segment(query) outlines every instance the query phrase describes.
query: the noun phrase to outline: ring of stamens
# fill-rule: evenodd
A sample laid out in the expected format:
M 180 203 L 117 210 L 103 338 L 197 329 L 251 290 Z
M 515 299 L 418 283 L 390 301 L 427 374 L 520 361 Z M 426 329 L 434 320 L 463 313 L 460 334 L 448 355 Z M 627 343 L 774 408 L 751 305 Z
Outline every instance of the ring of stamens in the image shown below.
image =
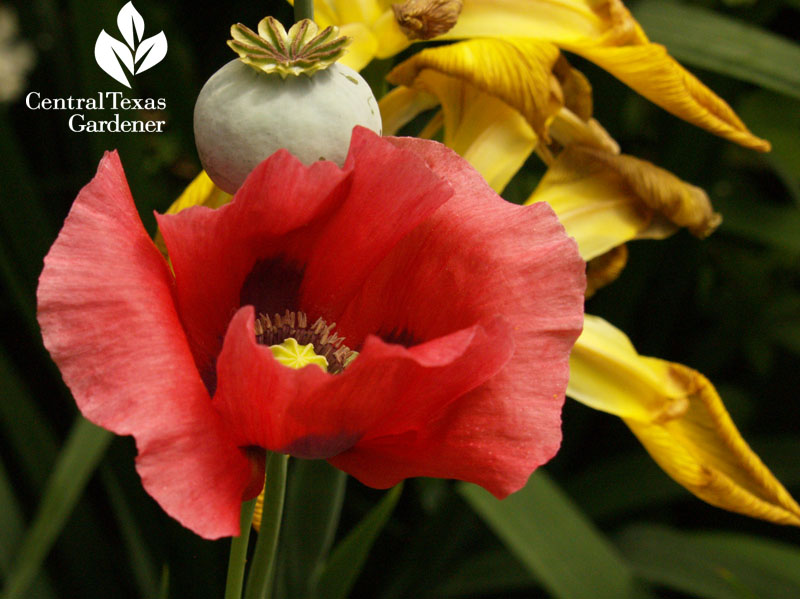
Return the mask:
M 301 345 L 312 344 L 316 354 L 325 357 L 328 363 L 328 372 L 332 374 L 341 373 L 344 369 L 358 354 L 342 343 L 346 339 L 333 332 L 336 323 L 328 324 L 323 318 L 319 318 L 309 327 L 307 315 L 301 311 L 291 311 L 287 309 L 283 316 L 275 314 L 271 317 L 265 314 L 260 314 L 255 322 L 255 329 L 256 341 L 260 344 L 270 346 L 281 344 L 288 338 L 293 338 Z

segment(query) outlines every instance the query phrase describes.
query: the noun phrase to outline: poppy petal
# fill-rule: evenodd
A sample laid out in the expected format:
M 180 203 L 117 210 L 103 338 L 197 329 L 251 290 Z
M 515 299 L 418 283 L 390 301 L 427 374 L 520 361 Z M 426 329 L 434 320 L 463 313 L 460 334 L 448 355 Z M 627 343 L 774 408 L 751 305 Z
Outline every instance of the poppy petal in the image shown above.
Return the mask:
M 423 157 L 430 168 L 451 184 L 455 195 L 411 233 L 398 243 L 365 283 L 342 315 L 338 326 L 360 339 L 372 331 L 383 337 L 411 340 L 410 345 L 438 337 L 499 315 L 525 315 L 525 325 L 545 337 L 574 341 L 581 328 L 585 265 L 577 254 L 575 241 L 569 238 L 550 207 L 543 203 L 526 207 L 513 205 L 500 198 L 465 160 L 440 143 L 412 138 L 387 138 L 393 143 Z M 577 306 L 577 311 L 568 310 L 568 306 Z
M 255 445 L 305 458 L 328 458 L 349 449 L 362 440 L 399 434 L 426 427 L 428 422 L 447 410 L 450 402 L 482 384 L 503 366 L 513 353 L 513 345 L 508 343 L 509 328 L 500 318 L 484 327 L 478 325 L 409 349 L 370 336 L 359 356 L 342 375 L 332 376 L 313 364 L 295 371 L 280 364 L 267 347 L 256 343 L 253 329 L 254 315 L 252 307 L 246 305 L 232 319 L 218 363 L 219 384 L 214 404 L 241 446 Z
M 396 146 L 365 128 L 356 127 L 353 132 L 345 168 L 352 168 L 352 180 L 348 194 L 315 236 L 312 254 L 304 268 L 304 277 L 300 293 L 301 307 L 310 314 L 321 315 L 331 322 L 335 321 L 369 274 L 397 243 L 451 197 L 452 191 L 447 182 L 436 175 L 416 153 Z
M 180 314 L 201 371 L 211 371 L 232 312 L 249 299 L 240 297 L 245 279 L 259 262 L 277 260 L 293 272 L 276 275 L 272 279 L 303 278 L 298 297 L 288 297 L 282 306 L 268 306 L 269 310 L 301 309 L 332 321 L 363 280 L 392 246 L 452 195 L 448 185 L 431 172 L 420 159 L 409 152 L 397 148 L 366 129 L 355 128 L 348 158 L 343 170 L 329 162 L 318 162 L 306 167 L 285 151 L 279 151 L 256 167 L 230 204 L 215 211 L 198 207 L 157 217 L 176 276 Z M 266 306 L 255 306 L 260 311 L 268 311 Z M 271 283 L 264 275 L 263 285 Z
M 411 344 L 438 337 L 499 315 L 508 315 L 514 355 L 504 368 L 484 384 L 459 398 L 440 418 L 413 432 L 361 442 L 351 451 L 331 461 L 371 485 L 386 487 L 410 475 L 443 476 L 475 481 L 501 497 L 521 487 L 533 469 L 550 459 L 560 445 L 560 412 L 568 376 L 567 355 L 581 328 L 584 285 L 584 264 L 579 258 L 575 242 L 567 237 L 551 209 L 531 210 L 503 202 L 465 161 L 439 143 L 397 137 L 391 141 L 424 157 L 429 166 L 451 184 L 456 194 L 419 227 L 400 242 L 366 282 L 340 319 L 340 327 L 358 337 L 371 330 L 387 338 L 405 339 Z
M 166 214 L 175 214 L 193 206 L 199 205 L 217 208 L 230 202 L 232 196 L 218 188 L 203 169 L 192 181 L 176 200 L 169 207 Z M 160 231 L 157 231 L 154 241 L 156 246 L 165 258 L 168 259 L 168 253 Z
M 199 367 L 203 371 L 211 370 L 232 313 L 241 305 L 240 296 L 243 283 L 257 261 L 275 256 L 288 248 L 279 242 L 289 232 L 305 226 L 329 209 L 345 191 L 349 176 L 348 169 L 342 170 L 330 162 L 317 162 L 308 167 L 284 150 L 280 150 L 256 167 L 236 194 L 232 202 L 216 210 L 198 206 L 173 215 L 156 215 L 175 274 L 179 312 Z
M 134 434 L 139 452 L 136 465 L 146 489 L 170 515 L 206 539 L 239 534 L 239 505 L 252 477 L 250 460 L 233 444 L 213 407 L 196 368 L 174 306 L 172 279 L 168 267 L 141 225 L 117 153 L 106 154 L 94 179 L 80 192 L 58 237 L 45 260 L 38 290 L 38 315 L 44 341 L 86 418 L 118 434 Z

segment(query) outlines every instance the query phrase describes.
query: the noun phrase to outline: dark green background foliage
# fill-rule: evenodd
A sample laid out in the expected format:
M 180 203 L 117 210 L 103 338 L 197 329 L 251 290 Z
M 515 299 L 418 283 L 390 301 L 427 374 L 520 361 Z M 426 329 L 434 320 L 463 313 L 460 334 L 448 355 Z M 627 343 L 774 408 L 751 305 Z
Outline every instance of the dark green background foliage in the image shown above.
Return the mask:
M 225 44 L 230 24 L 239 21 L 252 27 L 270 11 L 288 25 L 292 11 L 282 3 L 209 3 L 136 1 L 150 35 L 165 30 L 170 49 L 163 63 L 136 78 L 131 93 L 111 79 L 94 63 L 93 46 L 99 30 L 116 31 L 116 15 L 124 2 L 32 0 L 18 5 L 21 34 L 36 47 L 37 61 L 26 88 L 48 97 L 89 97 L 100 91 L 123 91 L 133 97 L 166 98 L 167 132 L 153 135 L 70 133 L 64 111 L 28 111 L 21 98 L 0 106 L 0 262 L 2 326 L 0 362 L 0 582 L 18 589 L 33 581 L 21 597 L 222 597 L 229 542 L 204 542 L 166 516 L 143 491 L 134 470 L 135 447 L 131 438 L 114 438 L 76 420 L 76 407 L 42 345 L 35 318 L 35 289 L 42 262 L 78 190 L 89 181 L 104 150 L 118 148 L 145 225 L 154 232 L 153 210 L 164 210 L 199 169 L 191 131 L 192 106 L 203 81 L 233 56 Z M 800 270 L 800 47 L 795 42 L 800 21 L 799 0 L 699 0 L 683 3 L 649 0 L 629 5 L 647 31 L 733 105 L 755 133 L 774 142 L 774 151 L 766 156 L 742 149 L 669 116 L 587 62 L 569 57 L 593 81 L 597 117 L 627 152 L 649 160 L 706 189 L 725 222 L 711 238 L 702 242 L 682 232 L 667 241 L 631 243 L 631 261 L 620 279 L 590 300 L 587 307 L 627 332 L 641 353 L 689 364 L 713 380 L 745 437 L 795 496 L 800 495 Z M 416 480 L 407 484 L 393 513 L 387 496 L 348 479 L 336 544 L 369 513 L 359 538 L 340 549 L 321 596 L 342 596 L 361 562 L 364 566 L 350 597 L 597 597 L 612 596 L 800 597 L 800 532 L 722 512 L 695 499 L 659 471 L 620 420 L 568 400 L 564 413 L 564 442 L 561 452 L 523 492 L 497 507 L 480 489 L 446 481 Z M 325 465 L 294 464 L 295 494 L 308 500 L 287 513 L 289 531 L 316 526 L 302 513 L 318 500 L 337 505 L 340 481 Z M 319 541 L 310 548 L 287 535 L 281 549 L 280 596 L 296 596 L 329 542 L 321 529 L 301 533 Z M 526 198 L 542 171 L 532 160 L 505 193 L 511 201 Z M 372 537 L 376 542 L 364 562 L 356 549 Z

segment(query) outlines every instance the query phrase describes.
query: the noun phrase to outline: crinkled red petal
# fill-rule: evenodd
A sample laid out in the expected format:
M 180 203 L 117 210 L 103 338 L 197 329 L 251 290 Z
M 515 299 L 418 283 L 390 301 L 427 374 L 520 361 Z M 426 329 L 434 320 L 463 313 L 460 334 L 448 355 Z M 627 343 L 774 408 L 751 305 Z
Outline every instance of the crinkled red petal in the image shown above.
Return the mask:
M 214 403 L 239 444 L 259 446 L 305 458 L 329 458 L 353 447 L 357 442 L 421 427 L 447 409 L 449 404 L 483 383 L 501 369 L 513 352 L 513 344 L 508 342 L 509 326 L 500 318 L 483 325 L 476 325 L 412 348 L 386 343 L 376 337 L 368 337 L 358 358 L 341 375 L 328 375 L 315 364 L 296 371 L 277 363 L 268 347 L 257 345 L 253 329 L 254 314 L 250 306 L 240 310 L 232 320 L 217 364 L 219 383 Z
M 174 306 L 172 279 L 169 269 L 146 233 L 137 214 L 117 153 L 105 155 L 93 180 L 80 192 L 58 237 L 47 256 L 38 289 L 38 315 L 44 341 L 86 418 L 118 434 L 134 434 L 139 452 L 136 465 L 146 489 L 170 515 L 205 538 L 238 535 L 241 498 L 254 481 L 250 460 L 234 443 L 214 409 L 197 370 Z
M 285 150 L 280 150 L 262 163 L 251 173 L 231 203 L 216 210 L 203 207 L 194 207 L 173 215 L 157 215 L 158 224 L 164 238 L 175 274 L 179 312 L 200 369 L 212 369 L 231 316 L 241 304 L 240 296 L 245 278 L 259 261 L 280 257 L 286 268 L 301 271 L 304 259 L 303 238 L 320 227 L 313 221 L 327 215 L 339 205 L 349 186 L 349 171 L 340 169 L 331 162 L 317 162 L 307 168 Z M 272 284 L 279 286 L 284 282 L 279 275 Z
M 357 336 L 371 332 L 412 342 L 434 338 L 502 314 L 510 324 L 514 355 L 504 368 L 476 389 L 452 402 L 437 418 L 359 442 L 354 448 L 330 461 L 371 486 L 388 487 L 409 476 L 451 477 L 476 482 L 501 497 L 521 487 L 534 469 L 550 459 L 560 446 L 560 416 L 568 375 L 568 354 L 582 327 L 584 266 L 574 241 L 568 237 L 550 208 L 545 203 L 523 208 L 502 201 L 464 160 L 442 145 L 421 140 L 397 138 L 392 142 L 423 156 L 430 168 L 453 186 L 454 196 L 401 242 L 374 271 L 341 317 L 339 325 Z
M 315 238 L 313 252 L 308 262 L 301 288 L 301 304 L 308 313 L 322 316 L 329 322 L 335 321 L 372 271 L 398 243 L 451 197 L 452 191 L 446 180 L 439 177 L 414 153 L 398 147 L 365 128 L 355 127 L 345 167 L 352 169 L 352 183 L 347 198 Z M 363 338 L 348 340 L 359 344 Z
M 413 153 L 400 149 L 366 129 L 358 128 L 354 133 L 348 160 L 343 170 L 329 162 L 318 162 L 307 167 L 283 150 L 266 159 L 250 175 L 230 204 L 217 210 L 196 207 L 177 214 L 157 217 L 176 276 L 179 311 L 201 369 L 211 368 L 232 313 L 250 300 L 241 296 L 245 280 L 257 265 L 264 266 L 264 292 L 274 300 L 255 308 L 259 311 L 279 312 L 303 309 L 313 317 L 324 316 L 330 323 L 357 290 L 363 280 L 397 242 L 451 196 L 451 190 Z M 293 286 L 296 278 L 300 289 L 283 289 Z

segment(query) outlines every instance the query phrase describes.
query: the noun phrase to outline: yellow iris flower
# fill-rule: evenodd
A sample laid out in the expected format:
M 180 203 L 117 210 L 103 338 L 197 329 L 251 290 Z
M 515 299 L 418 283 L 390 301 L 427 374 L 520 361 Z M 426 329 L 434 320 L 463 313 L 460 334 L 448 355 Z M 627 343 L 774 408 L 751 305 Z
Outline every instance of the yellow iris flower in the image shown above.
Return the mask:
M 761 151 L 769 151 L 769 143 L 753 135 L 728 105 L 669 55 L 663 46 L 651 42 L 621 0 L 405 0 L 314 0 L 315 20 L 322 26 L 335 25 L 354 40 L 341 62 L 359 70 L 375 58 L 389 58 L 420 39 L 453 40 L 475 38 L 517 38 L 545 41 L 590 60 L 651 101 L 684 120 L 744 146 Z

